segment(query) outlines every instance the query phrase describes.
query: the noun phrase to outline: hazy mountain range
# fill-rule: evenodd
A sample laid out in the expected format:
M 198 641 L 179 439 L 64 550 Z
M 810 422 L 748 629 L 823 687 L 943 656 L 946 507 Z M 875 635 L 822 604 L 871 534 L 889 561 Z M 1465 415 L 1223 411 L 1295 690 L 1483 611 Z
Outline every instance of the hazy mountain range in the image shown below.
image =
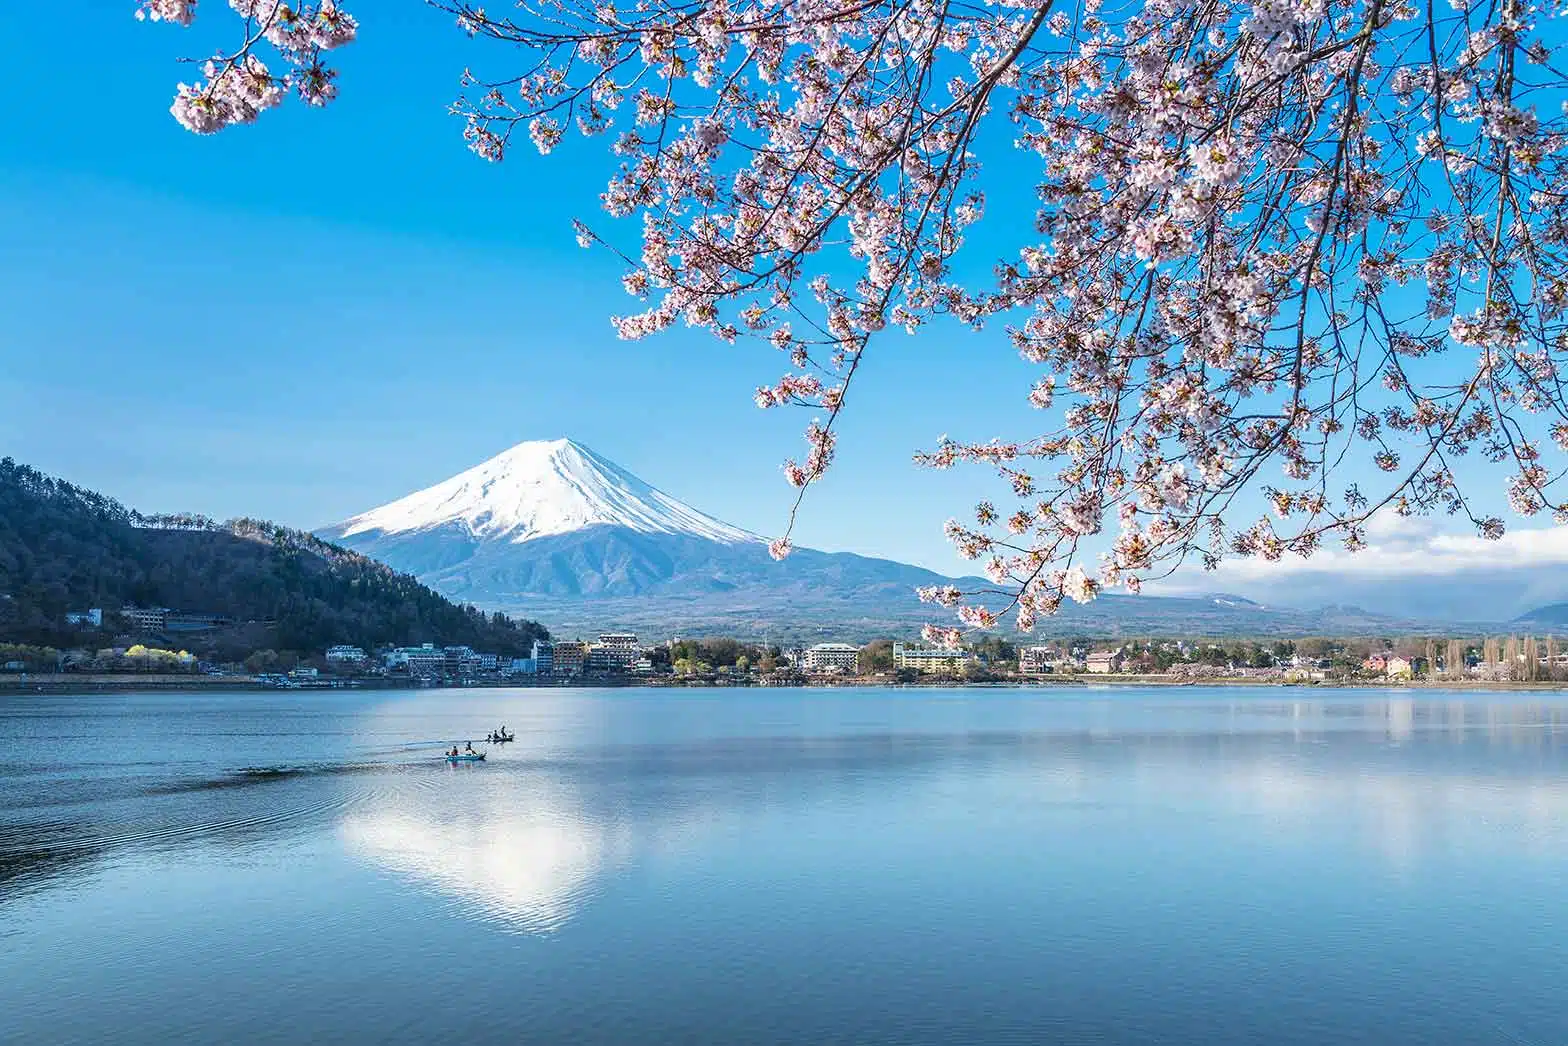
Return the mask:
M 949 612 L 917 603 L 914 587 L 951 580 L 924 568 L 856 554 L 799 549 L 781 563 L 770 558 L 763 538 L 683 503 L 578 443 L 559 439 L 525 442 L 443 482 L 318 531 L 318 535 L 408 572 L 450 598 L 543 620 L 558 630 L 628 627 L 653 635 L 723 631 L 755 635 L 864 637 L 952 619 Z M 1488 620 L 1459 604 L 1434 612 L 1376 613 L 1340 591 L 1316 605 L 1284 607 L 1234 595 L 1105 596 L 1086 606 L 1071 605 L 1044 629 L 1045 633 L 1239 634 L 1388 632 L 1430 624 Z

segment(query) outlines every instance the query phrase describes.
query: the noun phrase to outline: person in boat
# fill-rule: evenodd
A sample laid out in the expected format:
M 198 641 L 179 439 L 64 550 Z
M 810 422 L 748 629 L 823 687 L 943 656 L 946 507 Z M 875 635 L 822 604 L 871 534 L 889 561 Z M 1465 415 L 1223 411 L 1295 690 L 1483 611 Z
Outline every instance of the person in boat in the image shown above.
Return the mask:
M 465 742 L 465 754 L 473 754 L 474 752 L 471 741 L 467 741 L 469 742 Z

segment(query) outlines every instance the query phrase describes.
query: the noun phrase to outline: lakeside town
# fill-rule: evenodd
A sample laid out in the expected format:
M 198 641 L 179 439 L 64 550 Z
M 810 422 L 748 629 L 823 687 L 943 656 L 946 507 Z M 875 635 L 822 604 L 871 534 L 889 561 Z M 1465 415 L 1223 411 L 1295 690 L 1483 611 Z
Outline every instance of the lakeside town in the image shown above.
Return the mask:
M 1023 644 L 986 633 L 954 649 L 888 637 L 860 644 L 838 641 L 790 646 L 726 637 L 675 638 L 645 643 L 633 632 L 602 632 L 591 638 L 534 640 L 523 657 L 432 640 L 415 645 L 361 646 L 342 642 L 314 652 L 258 650 L 241 660 L 224 661 L 198 656 L 170 641 L 237 625 L 222 615 L 125 605 L 106 620 L 126 631 L 121 644 L 97 649 L 0 646 L 0 685 L 67 683 L 72 679 L 115 678 L 130 684 L 145 676 L 281 688 L 357 686 L 743 685 L 982 684 L 1112 681 L 1187 683 L 1244 682 L 1263 684 L 1545 684 L 1568 679 L 1568 653 L 1553 636 L 1449 637 L 1431 636 L 1275 639 L 1171 638 L 1143 639 L 1078 637 Z M 87 631 L 108 628 L 102 608 L 67 614 L 67 620 Z

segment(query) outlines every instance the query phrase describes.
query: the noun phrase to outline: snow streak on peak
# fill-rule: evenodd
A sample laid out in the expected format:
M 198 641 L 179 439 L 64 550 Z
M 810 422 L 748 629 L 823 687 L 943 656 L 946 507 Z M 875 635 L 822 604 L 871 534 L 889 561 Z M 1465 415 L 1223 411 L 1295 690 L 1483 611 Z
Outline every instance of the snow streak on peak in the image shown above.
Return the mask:
M 485 462 L 436 485 L 349 519 L 335 530 L 343 537 L 372 532 L 396 534 L 460 525 L 476 538 L 517 543 L 599 525 L 619 526 L 645 533 L 684 534 L 726 543 L 755 542 L 763 539 L 709 516 L 661 492 L 587 448 L 568 439 L 523 442 Z

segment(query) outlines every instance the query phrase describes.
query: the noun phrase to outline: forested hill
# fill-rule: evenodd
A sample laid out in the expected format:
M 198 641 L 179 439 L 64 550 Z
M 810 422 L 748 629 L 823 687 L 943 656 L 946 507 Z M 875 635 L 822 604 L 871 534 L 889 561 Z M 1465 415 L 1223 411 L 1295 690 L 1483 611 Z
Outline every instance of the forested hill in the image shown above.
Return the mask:
M 200 516 L 144 516 L 107 497 L 51 477 L 6 458 L 0 460 L 0 641 L 70 646 L 85 645 L 93 639 L 66 625 L 66 611 L 98 607 L 108 613 L 128 604 L 224 615 L 240 622 L 267 622 L 255 638 L 263 645 L 307 651 L 345 642 L 369 648 L 386 643 L 464 644 L 503 654 L 521 654 L 548 632 L 534 622 L 514 620 L 452 603 L 410 576 L 303 532 L 247 518 L 219 523 Z M 104 633 L 118 630 L 106 619 Z

